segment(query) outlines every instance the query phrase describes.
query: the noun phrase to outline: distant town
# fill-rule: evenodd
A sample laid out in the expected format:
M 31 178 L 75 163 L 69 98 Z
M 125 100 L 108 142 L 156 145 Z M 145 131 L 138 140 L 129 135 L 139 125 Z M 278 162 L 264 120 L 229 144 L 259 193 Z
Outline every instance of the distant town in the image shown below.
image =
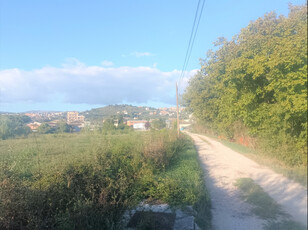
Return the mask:
M 33 132 L 37 132 L 38 128 L 43 124 L 46 124 L 51 127 L 57 127 L 64 122 L 72 128 L 72 132 L 77 132 L 84 128 L 90 129 L 94 129 L 102 126 L 107 119 L 112 120 L 115 127 L 119 126 L 119 122 L 136 130 L 148 130 L 152 122 L 158 120 L 165 122 L 165 127 L 170 128 L 175 124 L 176 118 L 176 107 L 153 108 L 141 106 L 121 105 L 112 105 L 83 112 L 73 111 L 60 112 L 46 111 L 34 111 L 22 113 L 18 115 L 25 115 L 31 119 L 27 125 Z M 179 109 L 182 127 L 189 123 L 189 116 L 183 107 Z M 1 113 L 3 114 L 10 115 L 10 113 Z

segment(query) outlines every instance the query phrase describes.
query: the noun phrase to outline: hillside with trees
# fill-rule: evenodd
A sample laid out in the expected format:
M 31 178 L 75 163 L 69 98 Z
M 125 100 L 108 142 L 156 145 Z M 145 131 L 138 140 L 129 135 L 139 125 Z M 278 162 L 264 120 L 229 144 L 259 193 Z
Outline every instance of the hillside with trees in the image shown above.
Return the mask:
M 195 76 L 191 79 L 184 95 L 185 102 L 193 113 L 198 122 L 212 132 L 228 139 L 237 141 L 249 146 L 260 149 L 268 155 L 292 166 L 307 164 L 307 5 L 301 6 L 289 5 L 289 17 L 278 16 L 274 13 L 267 14 L 251 23 L 229 41 L 224 38 L 219 38 L 215 44 L 217 49 L 208 51 L 206 59 L 202 60 L 201 68 Z
M 105 119 L 112 117 L 116 119 L 122 118 L 146 120 L 162 118 L 176 118 L 176 113 L 175 108 L 157 108 L 142 106 L 136 106 L 124 104 L 118 105 L 109 105 L 104 107 L 92 109 L 87 111 L 82 112 L 81 115 L 85 116 L 86 120 L 93 122 L 100 122 Z M 181 110 L 180 113 L 181 119 L 187 119 L 189 114 L 185 111 Z
M 140 107 L 129 105 L 124 105 L 109 105 L 104 107 L 92 109 L 84 112 L 81 114 L 85 116 L 87 120 L 94 121 L 100 121 L 103 119 L 109 118 L 113 116 L 121 115 L 125 117 L 133 119 L 135 117 L 137 117 L 141 119 L 144 118 L 148 118 L 152 117 L 148 114 L 151 112 L 157 112 L 157 109 L 148 107 Z

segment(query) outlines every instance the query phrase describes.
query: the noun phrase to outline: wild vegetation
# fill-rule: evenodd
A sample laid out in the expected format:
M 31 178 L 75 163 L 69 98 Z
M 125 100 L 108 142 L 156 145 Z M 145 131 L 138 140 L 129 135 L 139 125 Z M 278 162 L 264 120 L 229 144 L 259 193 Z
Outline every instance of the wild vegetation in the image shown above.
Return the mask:
M 224 38 L 219 38 L 215 44 L 218 48 L 214 51 L 209 51 L 206 59 L 202 61 L 202 66 L 199 71 L 190 81 L 184 97 L 188 107 L 193 113 L 199 124 L 205 126 L 207 130 L 225 139 L 236 141 L 244 145 L 259 149 L 265 154 L 280 161 L 289 166 L 307 166 L 307 6 L 294 6 L 290 5 L 288 17 L 278 16 L 274 13 L 270 13 L 252 22 L 237 35 L 228 41 Z
M 202 172 L 192 142 L 186 137 L 177 138 L 175 132 L 166 130 L 146 132 L 134 132 L 128 129 L 125 133 L 121 130 L 113 130 L 113 134 L 102 132 L 90 132 L 35 135 L 25 138 L 2 140 L 0 144 L 1 163 L 0 168 L 0 229 L 122 229 L 121 218 L 124 211 L 145 199 L 166 202 L 174 206 L 193 205 L 200 215 L 207 214 L 208 219 L 202 220 L 196 216 L 201 226 L 206 229 L 210 225 L 209 198 L 205 190 Z

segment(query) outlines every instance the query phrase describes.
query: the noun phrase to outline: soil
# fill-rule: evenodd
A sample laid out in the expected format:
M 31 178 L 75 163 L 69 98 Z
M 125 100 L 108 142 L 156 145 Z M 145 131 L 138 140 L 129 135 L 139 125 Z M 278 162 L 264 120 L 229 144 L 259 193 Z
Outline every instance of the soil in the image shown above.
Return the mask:
M 252 207 L 241 199 L 241 193 L 235 185 L 236 180 L 240 178 L 252 178 L 258 184 L 281 206 L 284 212 L 288 214 L 296 221 L 307 226 L 307 189 L 297 183 L 292 181 L 264 166 L 262 166 L 225 146 L 219 142 L 205 136 L 196 134 L 188 133 L 193 138 L 202 164 L 206 172 L 206 186 L 210 193 L 212 204 L 212 213 L 213 217 L 212 222 L 214 229 L 235 229 L 239 230 L 243 229 L 262 229 L 266 221 L 254 215 L 251 211 Z

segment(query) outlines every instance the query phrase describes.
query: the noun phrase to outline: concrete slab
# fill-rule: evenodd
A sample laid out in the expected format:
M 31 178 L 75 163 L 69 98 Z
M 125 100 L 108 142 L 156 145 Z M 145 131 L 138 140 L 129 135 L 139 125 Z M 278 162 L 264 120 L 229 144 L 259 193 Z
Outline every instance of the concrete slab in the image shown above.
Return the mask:
M 155 217 L 155 213 L 160 213 L 160 215 L 163 213 L 175 213 L 175 219 L 174 223 L 173 230 L 198 230 L 200 229 L 196 223 L 195 222 L 194 214 L 195 212 L 192 207 L 193 206 L 188 206 L 183 209 L 171 209 L 169 205 L 167 204 L 158 204 L 154 205 L 148 204 L 144 202 L 142 202 L 134 209 L 126 211 L 123 217 L 123 222 L 126 230 L 133 230 L 137 228 L 128 228 L 127 226 L 130 221 L 136 213 L 137 211 L 138 213 L 137 214 L 141 212 L 153 212 Z M 165 230 L 163 229 L 158 229 L 161 230 Z

